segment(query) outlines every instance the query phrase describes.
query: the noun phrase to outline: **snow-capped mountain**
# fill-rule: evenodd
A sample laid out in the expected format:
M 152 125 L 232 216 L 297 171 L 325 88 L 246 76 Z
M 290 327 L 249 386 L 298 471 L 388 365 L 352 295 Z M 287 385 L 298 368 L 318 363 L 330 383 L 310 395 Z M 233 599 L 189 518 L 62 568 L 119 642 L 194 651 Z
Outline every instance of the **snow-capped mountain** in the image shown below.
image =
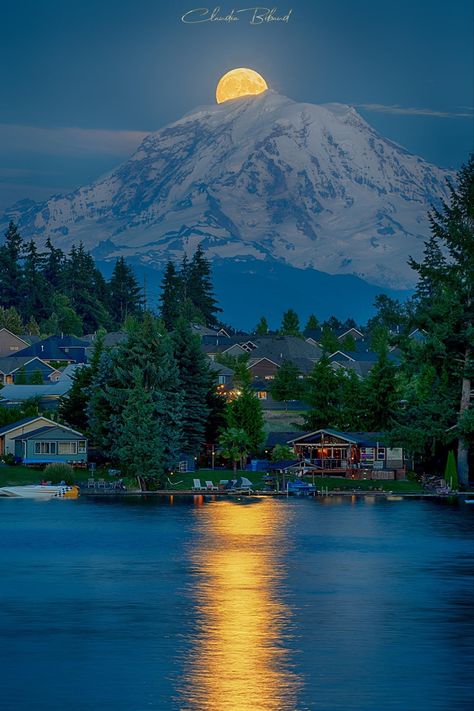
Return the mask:
M 129 160 L 95 182 L 65 195 L 56 195 L 42 205 L 24 201 L 11 208 L 4 217 L 18 220 L 24 238 L 33 236 L 41 242 L 49 236 L 56 245 L 66 249 L 81 240 L 103 260 L 122 255 L 144 265 L 160 268 L 168 258 L 181 258 L 183 250 L 192 251 L 201 241 L 209 257 L 220 260 L 265 260 L 326 273 L 355 275 L 370 283 L 401 289 L 413 286 L 414 276 L 407 264 L 408 255 L 419 256 L 429 232 L 427 213 L 432 205 L 447 197 L 446 178 L 453 175 L 422 160 L 377 133 L 352 107 L 340 104 L 318 105 L 298 103 L 268 90 L 263 94 L 198 109 L 147 137 Z

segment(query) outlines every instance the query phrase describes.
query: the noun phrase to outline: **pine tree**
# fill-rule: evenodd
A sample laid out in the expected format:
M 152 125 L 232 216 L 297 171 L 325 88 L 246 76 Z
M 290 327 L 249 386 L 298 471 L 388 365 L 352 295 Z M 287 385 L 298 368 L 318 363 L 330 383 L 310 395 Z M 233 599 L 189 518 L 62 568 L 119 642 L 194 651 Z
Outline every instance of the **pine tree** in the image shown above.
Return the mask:
M 347 334 L 344 338 L 342 342 L 341 347 L 344 351 L 354 352 L 357 348 L 357 346 L 356 342 L 354 338 L 351 334 Z
M 324 325 L 322 329 L 322 333 L 320 341 L 320 345 L 323 350 L 326 354 L 331 354 L 335 352 L 340 349 L 341 345 L 336 336 L 332 331 L 328 325 Z
M 95 266 L 92 256 L 86 252 L 82 243 L 77 248 L 73 245 L 69 257 L 66 262 L 63 271 L 65 287 L 64 293 L 70 300 L 72 308 L 82 320 L 85 333 L 94 332 L 101 327 L 108 327 L 111 319 L 106 307 L 107 295 L 107 289 L 105 281 Z
M 0 248 L 0 304 L 5 308 L 13 307 L 18 308 L 22 292 L 23 278 L 23 272 L 21 264 L 21 258 L 23 242 L 16 225 L 11 221 L 8 226 L 5 236 L 5 242 Z
M 121 256 L 116 262 L 113 272 L 108 285 L 109 299 L 109 309 L 114 327 L 120 327 L 124 322 L 127 316 L 139 314 L 141 310 L 142 298 L 141 290 L 130 266 L 126 264 L 125 259 Z
M 38 252 L 35 242 L 32 239 L 24 248 L 23 278 L 22 282 L 23 290 L 21 307 L 24 318 L 29 319 L 35 317 L 41 320 L 48 316 L 51 293 L 51 288 L 48 284 L 43 274 L 44 260 L 45 255 Z
M 299 400 L 302 394 L 302 382 L 298 368 L 290 361 L 285 360 L 278 370 L 272 383 L 271 391 L 272 395 L 275 400 L 285 402 L 286 408 L 289 400 Z
M 161 286 L 160 307 L 160 316 L 168 332 L 172 331 L 181 313 L 184 298 L 183 293 L 183 278 L 177 271 L 173 262 L 169 261 L 166 267 Z
M 317 330 L 319 326 L 319 322 L 317 318 L 314 314 L 311 314 L 308 319 L 308 320 L 304 329 L 304 333 Z
M 43 332 L 55 335 L 63 334 L 80 336 L 83 332 L 82 318 L 78 315 L 72 307 L 68 297 L 58 292 L 53 294 L 51 304 L 51 313 L 48 319 L 43 323 L 42 328 Z
M 331 366 L 330 359 L 324 354 L 315 365 L 305 382 L 305 390 L 303 398 L 310 406 L 311 409 L 304 415 L 304 420 L 305 428 L 312 430 L 317 430 L 324 427 L 336 426 L 338 417 L 338 411 L 340 406 L 339 397 L 339 382 L 338 377 Z
M 364 403 L 365 391 L 363 382 L 353 369 L 340 368 L 335 372 L 338 380 L 338 394 L 337 413 L 334 424 L 338 429 L 345 431 L 359 431 L 364 430 L 366 423 L 364 417 Z
M 397 384 L 397 369 L 395 365 L 389 358 L 387 351 L 381 351 L 378 360 L 372 368 L 364 381 L 365 398 L 364 399 L 366 428 L 370 431 L 386 431 L 390 429 L 398 410 L 400 399 Z
M 251 451 L 256 453 L 262 445 L 265 437 L 264 432 L 264 421 L 260 402 L 255 395 L 250 386 L 244 385 L 239 396 L 228 404 L 227 420 L 229 428 L 243 430 L 247 435 Z
M 212 386 L 213 378 L 200 345 L 199 337 L 193 334 L 189 324 L 182 317 L 177 320 L 172 336 L 174 347 L 174 355 L 178 367 L 180 384 L 183 395 L 183 414 L 182 419 L 183 433 L 182 448 L 183 452 L 197 455 L 201 449 L 205 441 L 206 424 L 209 413 L 207 402 L 207 395 Z
M 450 186 L 450 202 L 443 204 L 442 210 L 434 210 L 430 216 L 432 237 L 426 245 L 424 259 L 420 264 L 411 259 L 410 264 L 419 275 L 421 284 L 418 295 L 419 306 L 416 314 L 417 324 L 427 332 L 427 342 L 421 351 L 426 361 L 435 350 L 446 354 L 447 361 L 431 360 L 437 371 L 444 370 L 449 380 L 449 391 L 453 394 L 457 404 L 457 413 L 452 423 L 454 433 L 458 435 L 457 462 L 460 481 L 465 487 L 469 481 L 469 433 L 464 430 L 462 425 L 471 407 L 472 379 L 474 375 L 474 197 L 474 154 L 458 173 L 457 189 Z M 448 259 L 443 258 L 446 251 Z
M 300 327 L 299 320 L 298 316 L 294 310 L 290 308 L 283 315 L 282 323 L 280 329 L 280 334 L 284 336 L 300 336 Z
M 209 327 L 214 327 L 218 325 L 217 314 L 223 311 L 218 307 L 217 302 L 214 296 L 211 274 L 211 268 L 209 260 L 206 259 L 201 244 L 199 244 L 189 266 L 189 270 L 185 271 L 182 275 L 183 281 L 186 285 L 186 291 L 185 298 L 189 299 L 195 308 L 202 316 L 204 323 Z
M 128 389 L 125 404 L 113 447 L 112 454 L 121 467 L 129 476 L 138 477 L 158 476 L 164 474 L 164 467 L 163 446 L 160 425 L 152 392 L 145 385 L 142 372 L 139 367 L 135 366 L 131 373 L 131 385 Z
M 255 334 L 258 336 L 264 336 L 268 334 L 269 330 L 269 328 L 267 320 L 265 316 L 262 316 L 257 324 L 255 328 Z
M 77 367 L 72 377 L 72 385 L 67 394 L 60 399 L 59 408 L 59 412 L 61 416 L 67 424 L 81 432 L 88 434 L 89 430 L 88 409 L 92 394 L 91 389 L 92 383 L 99 370 L 100 359 L 104 349 L 104 333 L 99 331 L 94 344 L 93 352 L 90 364 Z
M 27 335 L 34 336 L 38 336 L 40 335 L 40 331 L 39 326 L 35 318 L 32 315 L 28 321 L 25 328 L 26 332 Z
M 65 256 L 61 249 L 55 248 L 48 237 L 45 244 L 47 250 L 44 261 L 43 270 L 43 275 L 46 281 L 52 290 L 57 290 L 62 291 L 64 288 L 63 272 L 64 266 Z
M 24 366 L 22 366 L 18 371 L 15 376 L 14 382 L 18 385 L 26 385 L 27 383 L 27 375 L 26 370 Z
M 16 309 L 12 307 L 5 309 L 0 305 L 0 328 L 5 328 L 11 332 L 17 335 L 22 334 L 24 329 L 21 317 Z

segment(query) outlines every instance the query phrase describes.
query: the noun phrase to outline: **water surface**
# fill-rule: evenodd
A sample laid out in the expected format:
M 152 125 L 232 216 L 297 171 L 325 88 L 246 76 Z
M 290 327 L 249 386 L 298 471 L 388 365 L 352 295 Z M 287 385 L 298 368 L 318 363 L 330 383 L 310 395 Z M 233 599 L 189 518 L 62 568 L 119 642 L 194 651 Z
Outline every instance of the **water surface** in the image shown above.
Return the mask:
M 474 637 L 473 630 L 473 507 L 432 500 L 385 501 L 369 498 L 215 500 L 197 497 L 186 499 L 88 499 L 42 502 L 0 499 L 0 706 L 4 711 L 30 709 L 54 711 L 112 710 L 276 711 L 316 709 L 320 711 L 452 711 L 469 708 L 473 700 Z

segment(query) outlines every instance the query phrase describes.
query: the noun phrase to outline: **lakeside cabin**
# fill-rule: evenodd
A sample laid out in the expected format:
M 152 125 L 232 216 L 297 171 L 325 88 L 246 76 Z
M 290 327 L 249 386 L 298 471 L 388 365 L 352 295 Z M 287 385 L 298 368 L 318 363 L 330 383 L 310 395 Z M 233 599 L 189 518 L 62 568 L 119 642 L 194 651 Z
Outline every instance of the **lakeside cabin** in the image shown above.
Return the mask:
M 40 465 L 52 463 L 63 462 L 76 466 L 86 466 L 88 445 L 86 437 L 80 432 L 42 416 L 23 419 L 0 428 L 0 454 L 10 454 L 14 456 L 15 460 L 26 465 Z
M 412 465 L 402 448 L 390 448 L 386 442 L 386 435 L 380 432 L 343 432 L 331 429 L 321 429 L 287 441 L 293 448 L 299 464 L 299 468 L 316 474 L 327 475 L 337 475 L 355 478 L 390 479 L 405 479 L 407 468 Z

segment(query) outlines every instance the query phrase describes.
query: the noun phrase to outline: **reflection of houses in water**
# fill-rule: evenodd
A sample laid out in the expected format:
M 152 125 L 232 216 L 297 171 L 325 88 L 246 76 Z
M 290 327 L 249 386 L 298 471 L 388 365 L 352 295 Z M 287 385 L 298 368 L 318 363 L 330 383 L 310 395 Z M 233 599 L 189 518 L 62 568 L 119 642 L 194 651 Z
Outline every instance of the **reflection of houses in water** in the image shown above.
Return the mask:
M 387 447 L 386 436 L 380 432 L 343 432 L 331 429 L 321 429 L 314 432 L 308 433 L 294 439 L 289 442 L 293 447 L 302 468 L 306 467 L 317 473 L 329 473 L 356 477 L 361 476 L 382 479 L 405 478 L 407 461 L 403 449 Z

